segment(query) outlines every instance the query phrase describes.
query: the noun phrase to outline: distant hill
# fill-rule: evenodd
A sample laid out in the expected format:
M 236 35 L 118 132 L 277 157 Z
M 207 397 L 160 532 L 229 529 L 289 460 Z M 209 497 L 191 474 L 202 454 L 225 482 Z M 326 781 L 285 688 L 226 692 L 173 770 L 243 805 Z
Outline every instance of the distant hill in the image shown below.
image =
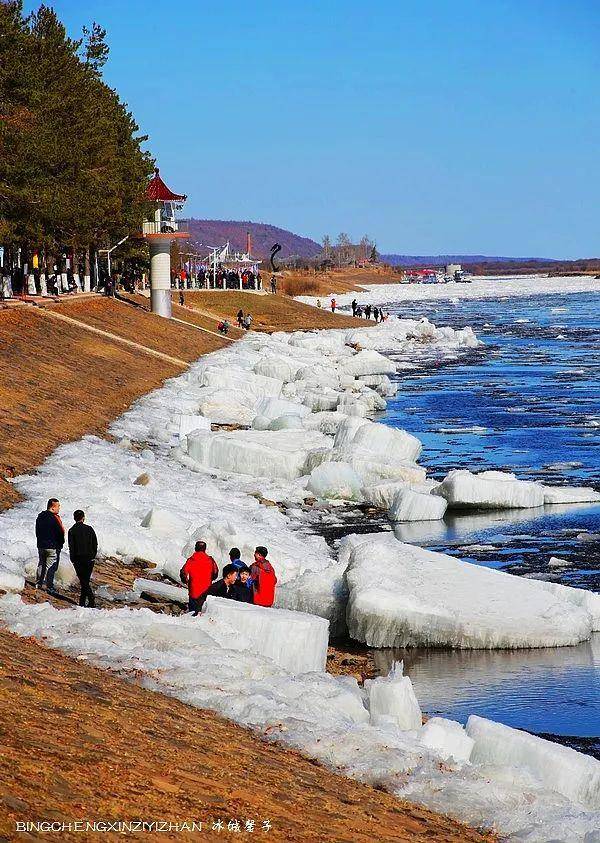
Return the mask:
M 459 263 L 464 265 L 510 263 L 524 264 L 539 263 L 546 264 L 558 262 L 552 259 L 530 257 L 522 258 L 476 255 L 452 255 L 420 256 L 393 254 L 383 254 L 380 259 L 393 266 L 402 266 L 406 267 L 421 266 L 441 266 L 452 263 Z
M 222 246 L 229 240 L 233 251 L 246 251 L 247 231 L 251 236 L 252 254 L 263 258 L 268 256 L 273 245 L 278 242 L 282 247 L 279 257 L 284 258 L 295 255 L 305 258 L 313 258 L 323 249 L 317 242 L 272 225 L 247 221 L 203 220 L 191 218 L 187 221 L 192 241 L 205 247 Z

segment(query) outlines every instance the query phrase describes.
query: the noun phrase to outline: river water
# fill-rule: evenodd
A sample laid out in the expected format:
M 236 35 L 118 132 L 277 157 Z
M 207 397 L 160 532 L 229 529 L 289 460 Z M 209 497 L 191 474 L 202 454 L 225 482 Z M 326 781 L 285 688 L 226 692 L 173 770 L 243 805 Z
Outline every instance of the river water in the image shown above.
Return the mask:
M 400 359 L 399 391 L 381 421 L 414 432 L 424 445 L 421 461 L 430 476 L 441 478 L 451 468 L 506 469 L 525 479 L 539 479 L 551 484 L 592 485 L 600 489 L 600 295 L 583 293 L 522 298 L 395 304 L 386 307 L 393 316 L 427 317 L 437 325 L 472 326 L 486 346 L 466 355 L 420 356 L 420 360 Z M 403 658 L 424 711 L 464 721 L 471 712 L 562 741 L 600 757 L 600 634 L 592 640 L 575 647 L 493 652 L 433 650 L 383 651 L 376 654 L 377 667 L 385 673 L 394 658 Z M 448 516 L 443 521 L 395 526 L 397 538 L 517 575 L 547 579 L 600 591 L 600 505 L 574 505 L 521 511 Z M 549 565 L 551 556 L 564 561 Z

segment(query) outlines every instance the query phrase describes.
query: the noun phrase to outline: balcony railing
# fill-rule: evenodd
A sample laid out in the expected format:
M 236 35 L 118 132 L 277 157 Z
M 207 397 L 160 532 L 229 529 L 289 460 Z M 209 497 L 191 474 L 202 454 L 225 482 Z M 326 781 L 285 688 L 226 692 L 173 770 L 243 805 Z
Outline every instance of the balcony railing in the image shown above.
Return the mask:
M 153 220 L 144 220 L 142 226 L 142 231 L 143 235 L 148 235 L 175 232 L 188 232 L 188 225 L 187 221 L 182 222 L 173 218 L 163 218 L 159 223 Z

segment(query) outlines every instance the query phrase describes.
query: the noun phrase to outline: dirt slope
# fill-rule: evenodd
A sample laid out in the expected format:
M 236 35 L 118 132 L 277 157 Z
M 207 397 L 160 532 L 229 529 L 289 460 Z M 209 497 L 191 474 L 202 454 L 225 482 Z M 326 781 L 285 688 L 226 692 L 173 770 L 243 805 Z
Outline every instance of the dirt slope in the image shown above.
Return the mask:
M 33 469 L 61 443 L 78 439 L 86 433 L 102 434 L 111 421 L 119 415 L 137 398 L 184 370 L 184 366 L 177 366 L 107 338 L 55 319 L 36 308 L 24 306 L 0 309 L 0 502 L 0 506 L 10 505 L 17 497 L 4 478 Z M 221 338 L 173 323 L 106 299 L 87 299 L 65 305 L 61 312 L 71 317 L 85 320 L 156 350 L 164 349 L 188 362 L 225 344 Z
M 252 292 L 236 291 L 190 291 L 185 293 L 186 302 L 190 307 L 225 318 L 235 325 L 237 312 L 240 308 L 246 313 L 251 313 L 253 317 L 252 329 L 262 331 L 291 331 L 312 328 L 337 328 L 365 326 L 364 321 L 356 320 L 351 317 L 332 313 L 325 307 L 321 310 L 294 300 L 283 294 L 271 295 L 258 295 Z

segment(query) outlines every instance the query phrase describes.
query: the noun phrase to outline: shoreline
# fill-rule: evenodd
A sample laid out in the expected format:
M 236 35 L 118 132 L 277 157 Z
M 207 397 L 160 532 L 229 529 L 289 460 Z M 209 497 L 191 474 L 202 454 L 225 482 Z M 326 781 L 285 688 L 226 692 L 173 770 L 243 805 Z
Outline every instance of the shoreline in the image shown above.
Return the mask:
M 392 303 L 481 299 L 486 298 L 500 300 L 541 295 L 566 295 L 589 292 L 600 293 L 600 279 L 592 276 L 558 276 L 544 277 L 536 275 L 506 276 L 473 276 L 470 283 L 425 284 L 393 283 L 364 285 L 360 293 L 330 293 L 337 298 L 339 307 L 348 307 L 353 299 L 357 299 L 360 304 L 394 304 Z M 300 302 L 314 306 L 316 302 L 316 296 L 299 295 L 295 298 Z
M 48 476 L 61 464 L 61 460 L 66 460 L 71 471 L 82 472 L 84 464 L 87 471 L 89 465 L 96 464 L 100 468 L 100 463 L 94 463 L 96 459 L 109 460 L 113 476 L 112 480 L 116 484 L 114 492 L 109 492 L 112 497 L 111 506 L 119 508 L 121 521 L 128 511 L 128 505 L 123 494 L 127 488 L 131 489 L 130 484 L 140 469 L 145 463 L 152 478 L 158 485 L 160 505 L 168 509 L 173 507 L 177 499 L 191 500 L 193 485 L 183 486 L 184 474 L 173 464 L 165 462 L 165 457 L 171 446 L 171 433 L 166 438 L 163 434 L 169 425 L 168 418 L 164 415 L 165 409 L 160 410 L 161 406 L 169 408 L 167 412 L 171 414 L 174 410 L 185 411 L 185 407 L 189 405 L 189 389 L 198 367 L 196 364 L 196 370 L 194 367 L 182 377 L 187 386 L 184 392 L 186 397 L 177 398 L 177 387 L 175 382 L 170 383 L 157 392 L 163 394 L 164 402 L 157 404 L 158 395 L 156 391 L 140 401 L 112 428 L 114 434 L 125 438 L 128 433 L 130 437 L 129 442 L 123 441 L 121 447 L 91 440 L 86 441 L 85 452 L 85 462 L 81 462 L 82 455 L 77 454 L 77 442 L 72 446 L 65 446 L 59 454 L 49 460 L 45 467 L 46 478 L 40 487 L 39 479 L 31 478 L 26 478 L 19 482 L 24 491 L 30 495 L 35 494 L 38 498 L 44 487 L 48 487 Z M 283 533 L 285 534 L 284 523 L 281 519 L 281 513 L 278 513 L 279 519 L 273 511 L 261 506 L 254 498 L 242 505 L 240 496 L 236 501 L 236 517 L 238 522 L 248 516 L 259 530 L 271 532 L 271 536 Z M 290 532 L 286 539 L 286 550 L 280 548 L 277 555 L 282 557 L 286 555 L 296 556 L 301 553 L 306 563 L 307 554 L 317 562 L 317 556 L 326 552 L 323 546 L 313 541 L 309 542 L 300 535 L 294 538 L 294 524 L 290 521 L 289 528 Z M 251 498 L 250 489 L 254 486 L 263 486 L 262 493 L 264 498 L 268 497 L 277 500 L 277 488 L 282 485 L 272 481 L 270 483 L 244 478 L 240 475 L 236 475 L 235 486 L 245 497 Z M 56 641 L 59 647 L 65 632 L 69 635 L 68 621 L 55 616 L 55 614 L 63 616 L 65 612 L 48 614 L 48 610 L 44 609 L 44 622 L 45 634 L 55 635 L 52 629 L 53 625 L 66 623 L 67 626 Z M 20 625 L 24 624 L 23 634 L 36 635 L 37 623 L 43 619 L 39 614 L 40 610 L 38 606 L 36 615 L 15 616 L 12 622 Z M 157 548 L 161 555 L 180 557 L 179 551 L 164 538 L 157 537 L 154 541 L 155 553 Z M 145 434 L 146 448 L 150 445 L 154 449 L 154 453 L 142 451 L 131 451 L 131 443 L 136 441 L 136 430 Z M 210 507 L 213 512 L 215 506 L 219 506 L 220 499 L 217 490 L 220 482 L 214 482 L 208 494 L 212 491 Z M 117 535 L 113 540 L 115 545 L 107 549 L 118 555 L 122 554 L 123 550 L 119 551 L 119 547 L 122 547 L 123 536 L 128 535 L 133 539 L 133 535 L 130 531 L 122 536 Z M 287 740 L 292 739 L 292 744 L 305 749 L 305 739 L 300 732 L 296 738 L 283 732 L 280 737 Z M 222 506 L 226 507 L 231 505 L 231 488 L 225 484 L 225 496 L 221 493 Z M 235 345 L 219 353 L 221 358 L 235 358 L 234 348 L 239 350 L 240 344 Z M 258 337 L 254 338 L 250 335 L 242 345 L 253 347 L 259 341 Z M 81 490 L 90 500 L 94 501 L 94 486 Z M 117 617 L 121 612 L 111 612 L 111 625 L 115 623 L 122 623 Z M 170 483 L 174 490 L 166 496 L 159 489 L 163 487 L 168 488 Z M 200 372 L 204 371 L 201 377 L 205 378 L 206 368 L 206 358 L 199 366 Z M 156 688 L 170 694 L 168 682 Z M 12 608 L 4 602 L 2 609 L 8 612 L 9 617 L 12 613 Z M 146 419 L 153 418 L 153 430 L 148 430 Z M 186 512 L 192 515 L 193 523 L 199 523 L 197 514 L 190 513 L 187 507 Z M 319 343 L 328 342 L 330 338 L 320 335 Z M 329 739 L 325 740 L 325 734 L 320 740 L 326 742 L 322 745 L 322 749 L 329 743 Z M 108 521 L 104 528 L 105 533 L 111 531 Z M 276 338 L 268 341 L 268 346 L 274 346 Z M 72 485 L 68 480 L 68 475 L 64 476 L 66 486 Z M 315 335 L 305 338 L 313 344 Z M 107 663 L 100 659 L 100 663 L 110 667 L 110 659 Z M 476 820 L 476 825 L 482 821 L 481 813 Z M 336 686 L 331 686 L 336 688 L 336 694 L 341 693 L 341 689 Z M 321 751 L 316 757 L 326 758 Z M 95 652 L 93 648 L 87 651 L 91 654 Z M 347 772 L 352 776 L 352 766 Z M 150 499 L 153 499 L 153 493 L 150 489 Z M 192 483 L 193 476 L 186 481 Z M 373 751 L 373 746 L 369 745 L 369 751 Z M 97 624 L 99 633 L 102 625 Z M 380 740 L 380 738 L 376 738 L 373 732 L 373 739 Z M 476 786 L 474 781 L 469 787 Z M 223 554 L 219 546 L 219 555 Z M 124 491 L 117 492 L 118 487 Z M 268 545 L 273 544 L 269 538 Z M 221 373 L 225 371 L 221 365 Z M 174 529 L 172 521 L 170 529 Z M 126 656 L 123 652 L 121 660 Z M 170 572 L 163 567 L 164 572 Z M 229 535 L 225 540 L 230 541 Z M 186 455 L 179 455 L 180 459 Z M 122 469 L 118 464 L 122 462 Z M 219 379 L 223 380 L 222 373 Z M 131 495 L 133 490 L 126 494 Z M 210 510 L 206 510 L 207 516 Z M 319 566 L 315 569 L 319 572 Z M 202 476 L 206 477 L 205 471 Z M 188 463 L 186 469 L 190 468 Z M 363 752 L 367 749 L 365 745 Z M 127 640 L 127 633 L 124 638 Z M 148 666 L 153 662 L 149 661 Z M 139 506 L 136 511 L 140 511 Z M 214 524 L 210 529 L 214 529 Z M 310 753 L 314 752 L 314 748 Z

